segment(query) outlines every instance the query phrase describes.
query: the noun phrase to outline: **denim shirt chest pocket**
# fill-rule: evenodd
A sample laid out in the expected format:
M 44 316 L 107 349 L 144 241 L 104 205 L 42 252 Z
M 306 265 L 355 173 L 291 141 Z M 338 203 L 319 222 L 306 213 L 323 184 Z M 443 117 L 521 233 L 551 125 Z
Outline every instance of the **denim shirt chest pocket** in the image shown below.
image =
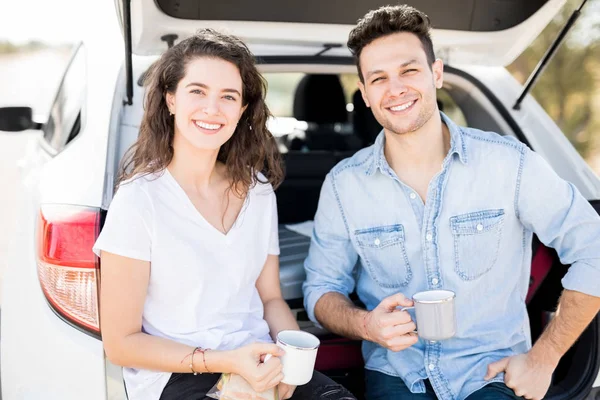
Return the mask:
M 454 241 L 455 271 L 462 279 L 467 281 L 477 279 L 491 270 L 497 261 L 504 219 L 504 209 L 495 209 L 474 212 L 455 216 L 450 218 L 450 225 Z
M 389 225 L 355 230 L 354 234 L 363 265 L 367 269 L 374 280 L 383 288 L 398 288 L 406 286 L 411 281 L 412 275 L 406 251 L 404 227 L 400 224 Z

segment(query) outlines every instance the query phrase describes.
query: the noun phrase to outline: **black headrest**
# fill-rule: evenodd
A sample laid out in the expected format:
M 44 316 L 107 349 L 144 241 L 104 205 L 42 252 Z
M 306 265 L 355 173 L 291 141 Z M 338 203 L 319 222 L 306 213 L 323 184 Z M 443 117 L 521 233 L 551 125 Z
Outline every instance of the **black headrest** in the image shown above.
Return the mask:
M 294 101 L 294 117 L 298 120 L 320 124 L 329 123 L 342 123 L 347 121 L 347 114 L 345 97 L 343 88 L 337 75 L 331 74 L 318 74 L 312 75 L 310 74 L 303 77 L 299 83 L 296 89 Z
M 360 90 L 357 90 L 354 94 L 352 99 L 354 107 L 352 115 L 354 134 L 361 138 L 364 146 L 372 144 L 382 129 L 382 127 L 375 118 L 370 108 L 367 107 L 362 97 Z

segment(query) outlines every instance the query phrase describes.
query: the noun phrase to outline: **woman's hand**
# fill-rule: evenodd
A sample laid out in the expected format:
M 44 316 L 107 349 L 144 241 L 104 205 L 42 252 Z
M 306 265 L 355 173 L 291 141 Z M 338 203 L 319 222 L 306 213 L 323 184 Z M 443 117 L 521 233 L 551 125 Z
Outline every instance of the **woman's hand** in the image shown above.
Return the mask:
M 279 397 L 281 400 L 285 400 L 291 398 L 294 393 L 296 386 L 290 385 L 283 383 L 279 383 L 278 387 L 279 391 Z
M 284 377 L 282 371 L 283 367 L 278 356 L 282 355 L 282 351 L 276 344 L 262 343 L 254 343 L 232 351 L 233 359 L 232 372 L 242 376 L 252 387 L 257 392 L 263 392 L 278 385 Z M 265 354 L 269 354 L 273 355 L 264 364 L 261 360 Z

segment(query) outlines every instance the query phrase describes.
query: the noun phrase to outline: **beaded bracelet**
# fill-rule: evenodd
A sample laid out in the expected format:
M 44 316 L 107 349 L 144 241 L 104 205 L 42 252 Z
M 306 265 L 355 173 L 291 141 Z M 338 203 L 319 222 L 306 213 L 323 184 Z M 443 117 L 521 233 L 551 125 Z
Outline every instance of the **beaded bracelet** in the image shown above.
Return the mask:
M 208 370 L 205 358 L 205 351 L 210 350 L 208 349 L 204 349 L 200 347 L 196 347 L 193 351 L 191 357 L 191 361 L 189 365 L 189 367 L 191 371 L 194 375 L 196 375 L 200 372 L 195 371 L 193 367 L 194 363 L 194 356 L 196 352 L 198 352 L 202 353 L 202 356 L 203 362 L 206 372 L 210 373 L 210 371 Z M 202 374 L 202 372 L 199 373 Z

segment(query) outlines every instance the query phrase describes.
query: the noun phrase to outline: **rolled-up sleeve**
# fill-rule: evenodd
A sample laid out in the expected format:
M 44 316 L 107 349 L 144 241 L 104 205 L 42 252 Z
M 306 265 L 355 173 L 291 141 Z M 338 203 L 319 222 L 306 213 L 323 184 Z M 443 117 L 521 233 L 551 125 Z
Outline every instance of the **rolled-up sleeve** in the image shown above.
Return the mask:
M 600 297 L 600 217 L 591 205 L 580 193 L 574 185 L 560 178 L 542 157 L 528 149 L 523 152 L 517 198 L 518 217 L 525 227 L 536 234 L 542 243 L 556 250 L 562 263 L 571 266 L 561 282 L 564 288 Z
M 318 323 L 315 317 L 314 309 L 317 302 L 323 295 L 329 292 L 337 292 L 347 296 L 354 290 L 355 284 L 353 273 L 358 256 L 352 245 L 342 208 L 336 190 L 334 178 L 330 172 L 326 178 L 322 187 L 317 211 L 315 216 L 314 227 L 308 256 L 305 262 L 306 279 L 303 285 L 304 305 L 309 317 L 313 322 Z

